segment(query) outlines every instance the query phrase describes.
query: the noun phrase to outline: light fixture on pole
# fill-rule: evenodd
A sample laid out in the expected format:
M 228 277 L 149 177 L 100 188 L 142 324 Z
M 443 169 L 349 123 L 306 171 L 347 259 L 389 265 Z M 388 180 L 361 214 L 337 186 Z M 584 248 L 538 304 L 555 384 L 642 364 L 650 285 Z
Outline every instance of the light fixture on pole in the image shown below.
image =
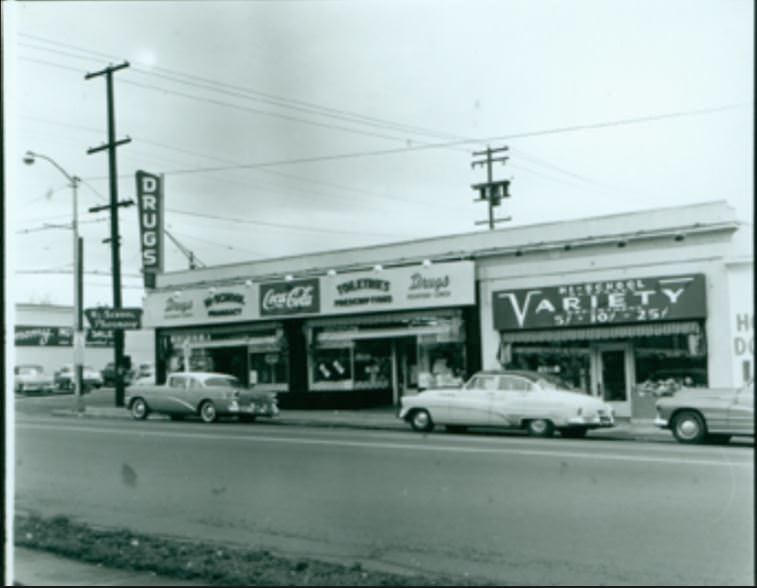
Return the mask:
M 82 395 L 82 378 L 84 354 L 84 344 L 82 291 L 80 280 L 82 260 L 80 253 L 80 240 L 78 230 L 78 185 L 80 178 L 70 175 L 54 160 L 48 156 L 28 150 L 23 157 L 24 164 L 33 165 L 38 158 L 47 161 L 60 171 L 70 183 L 73 195 L 73 219 L 72 223 L 73 233 L 74 279 L 73 349 L 74 355 L 74 364 L 73 385 L 77 411 L 83 412 Z

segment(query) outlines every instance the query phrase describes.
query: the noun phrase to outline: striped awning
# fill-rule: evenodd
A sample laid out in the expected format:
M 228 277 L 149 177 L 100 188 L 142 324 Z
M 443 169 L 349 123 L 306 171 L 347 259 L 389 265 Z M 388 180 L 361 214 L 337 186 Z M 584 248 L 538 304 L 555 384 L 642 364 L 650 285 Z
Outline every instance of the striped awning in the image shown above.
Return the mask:
M 701 334 L 701 328 L 698 322 L 692 321 L 680 321 L 682 322 L 659 323 L 651 323 L 615 326 L 576 328 L 566 328 L 547 330 L 511 332 L 501 332 L 502 343 L 527 343 L 551 341 L 568 341 L 589 340 L 622 339 L 640 337 L 685 334 Z
M 377 325 L 407 321 L 427 319 L 448 319 L 462 316 L 460 309 L 443 309 L 441 310 L 429 310 L 407 311 L 375 314 L 357 315 L 348 315 L 336 317 L 328 317 L 306 320 L 306 327 L 333 327 L 348 326 Z
M 280 337 L 276 336 L 250 336 L 241 338 L 191 342 L 187 344 L 187 349 L 199 349 L 222 348 L 245 346 L 254 347 L 254 350 L 274 350 L 279 348 L 282 342 Z

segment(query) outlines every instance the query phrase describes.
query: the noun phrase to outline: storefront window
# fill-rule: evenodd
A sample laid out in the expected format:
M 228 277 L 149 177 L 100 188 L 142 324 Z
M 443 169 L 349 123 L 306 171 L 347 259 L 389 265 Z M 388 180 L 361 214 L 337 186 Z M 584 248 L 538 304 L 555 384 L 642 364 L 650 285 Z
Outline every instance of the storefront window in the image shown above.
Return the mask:
M 351 347 L 341 347 L 343 348 L 323 349 L 315 349 L 313 357 L 313 381 L 317 383 L 324 382 L 339 382 L 350 381 L 352 377 Z
M 382 389 L 391 387 L 391 345 L 386 341 L 373 341 L 368 340 L 356 342 L 354 352 L 354 374 L 355 388 L 372 389 Z
M 274 384 L 286 384 L 288 381 L 288 350 L 267 350 L 269 351 L 249 352 L 250 383 L 255 385 Z
M 636 384 L 640 395 L 662 396 L 672 394 L 679 386 L 696 387 L 706 387 L 708 382 L 707 367 L 707 358 L 704 337 L 698 334 L 642 337 L 634 340 Z
M 461 385 L 466 377 L 465 370 L 465 349 L 463 344 L 455 342 L 447 343 L 425 342 L 421 340 L 418 349 L 419 370 L 418 381 L 418 386 L 422 389 L 434 387 L 457 386 Z
M 513 344 L 511 362 L 506 365 L 507 369 L 519 369 L 530 370 L 553 375 L 569 387 L 583 392 L 587 394 L 591 394 L 591 355 L 588 342 L 584 341 L 571 341 L 569 347 L 562 343 L 544 342 L 537 345 L 519 344 Z

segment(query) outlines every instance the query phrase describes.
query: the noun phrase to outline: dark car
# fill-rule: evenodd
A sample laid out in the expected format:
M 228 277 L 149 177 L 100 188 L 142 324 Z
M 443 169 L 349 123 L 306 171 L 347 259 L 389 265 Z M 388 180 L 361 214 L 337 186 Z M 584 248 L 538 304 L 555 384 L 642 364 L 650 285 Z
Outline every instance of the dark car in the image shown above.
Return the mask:
M 105 386 L 111 387 L 115 385 L 116 376 L 115 369 L 115 362 L 109 362 L 101 372 L 104 387 Z M 133 370 L 125 370 L 123 377 L 123 382 L 125 386 L 130 385 L 134 380 L 135 375 Z

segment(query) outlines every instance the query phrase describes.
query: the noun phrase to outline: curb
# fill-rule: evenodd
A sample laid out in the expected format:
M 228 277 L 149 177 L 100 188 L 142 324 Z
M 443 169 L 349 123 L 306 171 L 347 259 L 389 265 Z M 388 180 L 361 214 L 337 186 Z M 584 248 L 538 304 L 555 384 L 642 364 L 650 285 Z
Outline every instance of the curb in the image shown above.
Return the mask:
M 406 424 L 397 420 L 397 422 L 376 422 L 348 420 L 333 420 L 317 418 L 297 417 L 279 417 L 265 422 L 282 426 L 303 426 L 325 428 L 339 428 L 377 430 L 410 430 Z M 589 433 L 588 438 L 608 440 L 621 440 L 663 442 L 673 442 L 673 436 L 666 431 L 658 430 L 643 431 L 625 430 L 625 423 L 619 430 L 601 430 Z M 87 407 L 84 413 L 78 413 L 72 409 L 55 409 L 50 412 L 54 416 L 76 418 L 103 418 L 121 420 L 132 420 L 125 408 L 122 413 L 109 409 L 104 410 L 95 408 Z M 156 420 L 168 420 L 168 416 L 154 415 L 149 418 Z

